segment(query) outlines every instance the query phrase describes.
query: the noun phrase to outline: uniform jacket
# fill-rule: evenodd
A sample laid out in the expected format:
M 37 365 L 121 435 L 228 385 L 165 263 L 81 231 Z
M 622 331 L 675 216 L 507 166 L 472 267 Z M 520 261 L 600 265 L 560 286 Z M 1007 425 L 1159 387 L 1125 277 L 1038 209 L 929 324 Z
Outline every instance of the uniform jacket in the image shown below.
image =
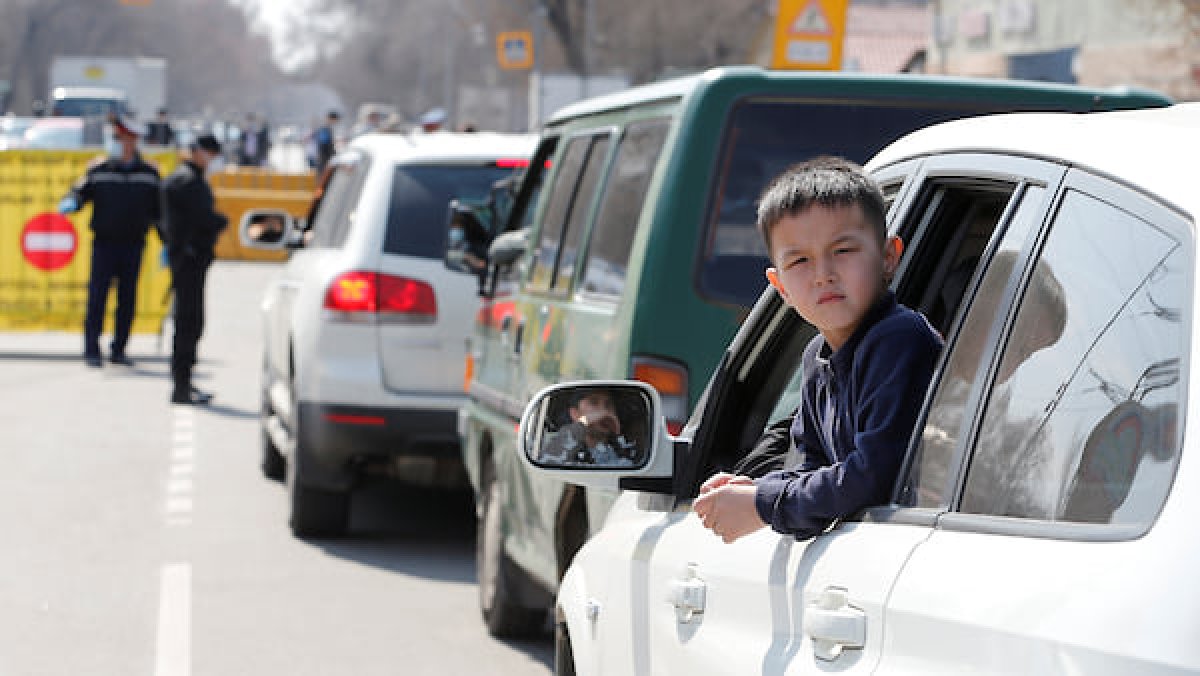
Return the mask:
M 189 161 L 184 161 L 163 182 L 162 191 L 163 209 L 163 237 L 167 244 L 168 254 L 172 259 L 199 258 L 209 261 L 213 258 L 215 244 L 220 233 L 226 226 L 228 218 L 214 209 L 214 196 L 201 168 Z
M 90 226 L 98 242 L 143 244 L 149 227 L 160 221 L 160 206 L 159 197 L 160 177 L 157 169 L 145 162 L 140 155 L 136 155 L 130 164 L 123 164 L 119 158 L 109 158 L 90 167 L 85 174 L 72 188 L 71 193 L 78 205 L 91 201 L 93 210 Z
M 832 354 L 821 335 L 816 336 L 806 349 L 802 362 L 806 374 L 803 401 L 791 426 L 792 441 L 800 463 L 795 468 L 772 471 L 756 480 L 756 507 L 760 517 L 776 531 L 802 538 L 821 534 L 834 520 L 852 515 L 863 508 L 888 502 L 942 345 L 942 339 L 921 315 L 896 303 L 894 296 L 888 292 L 868 313 L 862 324 L 841 348 Z

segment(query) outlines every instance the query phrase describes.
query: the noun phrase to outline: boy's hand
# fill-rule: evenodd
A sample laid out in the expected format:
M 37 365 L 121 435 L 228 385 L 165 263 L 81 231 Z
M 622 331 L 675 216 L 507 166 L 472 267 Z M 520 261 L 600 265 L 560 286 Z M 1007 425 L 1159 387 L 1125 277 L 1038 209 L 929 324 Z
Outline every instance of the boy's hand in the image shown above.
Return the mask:
M 702 496 L 709 492 L 726 484 L 737 477 L 736 475 L 724 472 L 721 472 L 711 477 L 701 485 L 699 493 Z
M 756 486 L 750 477 L 719 474 L 705 482 L 706 487 L 716 482 L 720 485 L 711 486 L 694 501 L 693 509 L 705 527 L 711 530 L 727 544 L 731 543 L 744 536 L 762 528 L 765 524 L 758 515 L 755 505 Z

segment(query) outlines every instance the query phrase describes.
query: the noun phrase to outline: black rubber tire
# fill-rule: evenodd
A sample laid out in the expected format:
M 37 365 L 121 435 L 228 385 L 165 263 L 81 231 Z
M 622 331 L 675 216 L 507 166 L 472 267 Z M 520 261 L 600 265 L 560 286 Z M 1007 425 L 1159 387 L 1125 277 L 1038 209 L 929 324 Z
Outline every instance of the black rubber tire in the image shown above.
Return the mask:
M 272 480 L 284 480 L 286 476 L 287 466 L 286 458 L 282 455 L 267 432 L 265 424 L 272 414 L 266 393 L 264 391 L 260 416 L 261 454 L 261 468 L 265 477 Z
M 534 636 L 542 632 L 545 624 L 546 609 L 521 606 L 516 601 L 513 586 L 513 566 L 503 549 L 499 510 L 495 508 L 498 499 L 499 487 L 496 481 L 488 481 L 481 496 L 483 503 L 482 516 L 477 528 L 476 563 L 481 613 L 489 634 L 498 638 L 520 638 Z
M 305 482 L 303 443 L 297 411 L 295 418 L 297 422 L 294 441 L 294 451 L 287 465 L 286 478 L 290 508 L 289 526 L 296 537 L 335 537 L 344 535 L 348 529 L 350 510 L 350 491 L 335 491 L 308 486 Z

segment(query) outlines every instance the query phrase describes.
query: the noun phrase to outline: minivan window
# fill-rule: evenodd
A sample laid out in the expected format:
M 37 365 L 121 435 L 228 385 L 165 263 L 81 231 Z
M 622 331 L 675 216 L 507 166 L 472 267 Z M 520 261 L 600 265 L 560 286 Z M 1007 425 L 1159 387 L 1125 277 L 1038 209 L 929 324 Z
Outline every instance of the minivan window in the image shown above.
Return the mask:
M 1040 257 L 1027 283 L 985 410 L 985 414 L 967 475 L 961 507 L 963 512 L 1036 519 L 1145 526 L 1155 518 L 1169 491 L 1179 453 L 1178 430 L 1184 406 L 1180 363 L 1187 350 L 1184 309 L 1190 306 L 1191 251 L 1174 235 L 1090 195 L 1071 190 L 1065 196 Z
M 564 150 L 560 165 L 550 190 L 537 246 L 534 250 L 529 289 L 549 289 L 557 260 L 559 244 L 574 201 L 577 183 L 587 158 L 592 138 L 587 136 L 571 139 Z
M 767 282 L 762 272 L 768 265 L 766 249 L 756 229 L 756 203 L 769 181 L 793 164 L 825 153 L 843 156 L 861 164 L 893 140 L 907 132 L 937 122 L 997 110 L 991 102 L 988 111 L 958 103 L 951 107 L 930 107 L 927 102 L 917 106 L 900 99 L 883 100 L 877 99 L 826 101 L 802 99 L 780 100 L 746 100 L 735 106 L 723 135 L 723 146 L 712 190 L 698 277 L 699 292 L 710 299 L 750 308 Z
M 441 259 L 445 243 L 444 227 L 449 202 L 455 198 L 474 200 L 485 198 L 495 183 L 511 175 L 513 169 L 497 167 L 490 163 L 474 165 L 404 165 L 395 167 L 384 246 L 384 253 Z
M 631 248 L 654 168 L 657 164 L 670 126 L 669 117 L 631 123 L 626 129 L 619 143 L 613 165 L 592 230 L 580 288 L 583 292 L 618 297 L 623 290 Z
M 559 255 L 558 271 L 553 284 L 554 288 L 563 291 L 568 290 L 573 279 L 577 256 L 595 195 L 602 181 L 608 153 L 609 139 L 608 136 L 597 138 L 592 145 L 587 162 L 580 179 L 574 206 L 568 219 Z

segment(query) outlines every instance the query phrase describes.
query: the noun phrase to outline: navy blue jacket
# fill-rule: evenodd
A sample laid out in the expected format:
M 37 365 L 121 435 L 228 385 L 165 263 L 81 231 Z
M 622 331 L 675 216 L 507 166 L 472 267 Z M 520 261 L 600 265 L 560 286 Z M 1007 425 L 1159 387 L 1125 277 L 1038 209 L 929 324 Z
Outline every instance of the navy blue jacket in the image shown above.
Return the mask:
M 798 467 L 771 472 L 756 480 L 756 507 L 760 517 L 776 531 L 805 539 L 823 532 L 832 521 L 852 515 L 863 508 L 888 502 L 943 342 L 923 316 L 903 306 L 888 292 L 874 305 L 850 339 L 838 350 L 832 353 L 821 335 L 816 336 L 806 349 L 801 365 L 805 370 L 804 397 L 790 430 L 800 461 Z
M 175 260 L 198 259 L 206 263 L 211 262 L 218 237 L 227 224 L 227 217 L 214 209 L 215 198 L 201 168 L 190 161 L 184 161 L 179 164 L 174 172 L 163 181 L 162 190 L 163 234 L 170 258 Z
M 142 159 L 140 155 L 136 155 L 131 163 L 125 164 L 118 158 L 110 158 L 89 167 L 84 177 L 73 186 L 71 193 L 78 206 L 89 201 L 94 205 L 90 226 L 94 233 L 95 241 L 143 244 L 149 227 L 160 220 L 159 186 L 160 178 L 158 171 Z

